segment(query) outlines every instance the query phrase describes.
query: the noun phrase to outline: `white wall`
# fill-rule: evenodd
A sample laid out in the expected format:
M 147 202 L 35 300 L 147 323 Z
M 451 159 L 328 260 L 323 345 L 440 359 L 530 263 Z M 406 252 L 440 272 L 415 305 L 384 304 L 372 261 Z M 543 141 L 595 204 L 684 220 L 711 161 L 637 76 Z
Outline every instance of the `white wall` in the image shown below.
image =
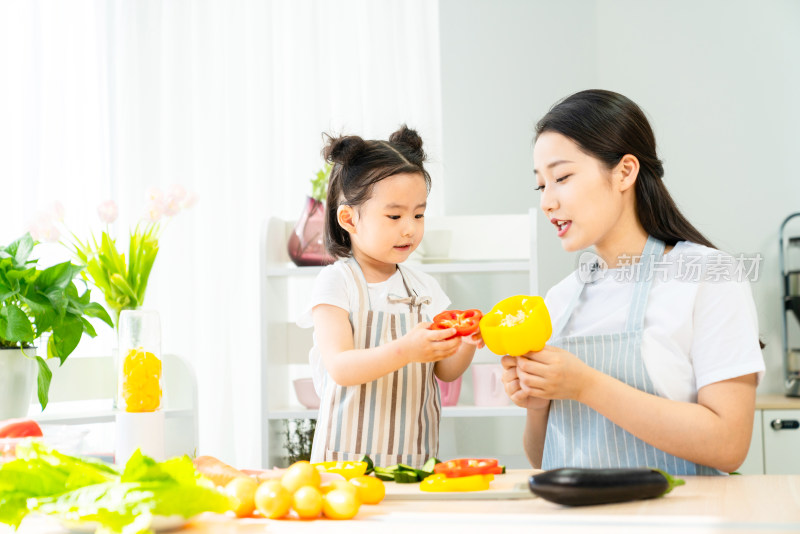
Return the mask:
M 643 1 L 635 0 L 574 0 L 567 2 L 542 1 L 440 0 L 443 113 L 443 159 L 448 215 L 475 213 L 522 213 L 539 201 L 532 187 L 531 143 L 534 124 L 558 98 L 592 86 L 618 91 L 635 100 L 648 114 L 656 133 L 670 191 L 685 214 L 717 246 L 732 253 L 762 254 L 760 277 L 752 286 L 758 310 L 768 372 L 758 391 L 782 393 L 781 310 L 777 231 L 783 218 L 800 208 L 800 173 L 793 164 L 800 140 L 800 2 L 789 0 L 746 1 L 704 0 Z M 574 256 L 564 253 L 549 224 L 540 217 L 539 287 L 542 293 L 574 268 Z M 789 232 L 800 236 L 799 223 L 791 227 Z

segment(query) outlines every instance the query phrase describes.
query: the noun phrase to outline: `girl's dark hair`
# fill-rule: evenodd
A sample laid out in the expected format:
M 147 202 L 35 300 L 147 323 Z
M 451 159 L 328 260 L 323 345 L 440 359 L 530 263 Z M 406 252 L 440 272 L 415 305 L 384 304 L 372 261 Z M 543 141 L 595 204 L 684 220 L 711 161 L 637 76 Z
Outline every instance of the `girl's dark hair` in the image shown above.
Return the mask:
M 325 160 L 333 164 L 328 185 L 324 233 L 326 250 L 334 257 L 348 257 L 351 253 L 351 243 L 349 234 L 338 223 L 337 211 L 340 205 L 360 206 L 371 197 L 373 186 L 381 180 L 400 173 L 420 173 L 424 179 L 429 192 L 432 179 L 423 166 L 426 156 L 422 148 L 423 142 L 415 130 L 403 125 L 386 140 L 365 140 L 358 136 L 347 136 L 333 137 L 327 134 L 322 134 L 326 141 L 322 154 Z
M 635 186 L 635 207 L 638 219 L 647 233 L 669 245 L 674 245 L 679 241 L 688 241 L 715 248 L 680 212 L 662 180 L 664 173 L 662 162 L 657 156 L 655 136 L 645 115 L 638 105 L 623 95 L 605 90 L 586 90 L 574 94 L 556 103 L 536 125 L 536 139 L 544 132 L 557 132 L 573 140 L 581 150 L 603 162 L 610 170 L 628 153 L 639 159 L 640 168 Z

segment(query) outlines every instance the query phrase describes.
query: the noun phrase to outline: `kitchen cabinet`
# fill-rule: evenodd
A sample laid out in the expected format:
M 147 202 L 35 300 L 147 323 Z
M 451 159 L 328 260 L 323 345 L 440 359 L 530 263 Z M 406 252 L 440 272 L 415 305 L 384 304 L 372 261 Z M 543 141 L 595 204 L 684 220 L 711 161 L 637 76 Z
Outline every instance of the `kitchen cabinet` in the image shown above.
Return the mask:
M 738 471 L 743 474 L 800 474 L 800 404 L 800 399 L 781 395 L 759 395 L 757 399 L 753 433 L 748 457 Z
M 295 224 L 291 221 L 271 217 L 262 227 L 260 287 L 262 325 L 261 342 L 261 446 L 263 468 L 286 464 L 285 434 L 287 419 L 316 419 L 317 411 L 303 408 L 294 395 L 293 380 L 311 376 L 308 354 L 312 344 L 312 329 L 301 329 L 294 324 L 309 302 L 315 278 L 323 267 L 298 267 L 291 263 L 287 251 L 287 242 Z M 429 235 L 450 233 L 449 254 L 409 259 L 409 264 L 434 276 L 452 301 L 452 309 L 478 308 L 487 312 L 499 299 L 516 294 L 537 294 L 536 267 L 536 211 L 532 209 L 528 214 L 439 217 L 426 217 L 426 231 Z M 497 457 L 509 467 L 529 467 L 521 448 L 525 411 L 513 405 L 490 407 L 473 405 L 471 370 L 462 377 L 462 387 L 458 405 L 443 408 L 440 438 L 440 457 L 487 456 Z M 499 358 L 484 347 L 476 353 L 474 363 L 499 363 Z

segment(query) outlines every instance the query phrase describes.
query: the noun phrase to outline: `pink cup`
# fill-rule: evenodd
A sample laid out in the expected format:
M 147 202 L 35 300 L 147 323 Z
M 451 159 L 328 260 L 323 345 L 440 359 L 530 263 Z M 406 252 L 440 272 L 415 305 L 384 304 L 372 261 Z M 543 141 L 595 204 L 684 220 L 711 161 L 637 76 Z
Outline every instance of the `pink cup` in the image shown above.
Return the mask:
M 445 382 L 435 378 L 439 386 L 442 406 L 453 406 L 457 405 L 458 400 L 460 393 L 462 376 L 451 382 Z
M 498 364 L 476 364 L 471 366 L 473 377 L 473 386 L 474 402 L 476 406 L 503 406 L 508 404 L 510 400 L 506 393 L 501 379 L 503 371 L 502 365 Z

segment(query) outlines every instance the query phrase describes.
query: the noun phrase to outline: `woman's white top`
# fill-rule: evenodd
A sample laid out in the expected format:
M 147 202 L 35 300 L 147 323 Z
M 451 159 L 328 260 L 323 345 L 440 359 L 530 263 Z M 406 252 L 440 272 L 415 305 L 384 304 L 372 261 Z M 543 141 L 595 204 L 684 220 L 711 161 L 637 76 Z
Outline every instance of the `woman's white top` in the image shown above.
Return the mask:
M 696 402 L 698 390 L 708 384 L 757 372 L 759 382 L 766 368 L 759 345 L 757 314 L 749 282 L 758 274 L 757 258 L 737 257 L 700 245 L 688 242 L 679 242 L 655 264 L 652 274 L 653 280 L 646 309 L 642 345 L 642 355 L 649 374 L 659 395 L 676 401 Z M 634 287 L 631 279 L 637 271 L 627 265 L 614 269 L 602 269 L 594 273 L 562 334 L 566 336 L 607 334 L 624 330 Z M 581 280 L 577 271 L 549 290 L 545 298 L 553 325 L 558 324 Z
M 305 328 L 313 327 L 312 309 L 319 304 L 329 304 L 351 312 L 358 308 L 358 287 L 344 262 L 339 261 L 323 268 L 316 278 L 309 306 L 301 314 L 295 323 L 300 327 Z M 403 264 L 404 271 L 409 279 L 409 285 L 417 290 L 418 294 L 431 297 L 431 303 L 422 305 L 421 314 L 430 318 L 447 309 L 451 302 L 436 280 L 430 275 Z M 381 311 L 389 313 L 399 313 L 408 311 L 408 304 L 389 302 L 389 295 L 401 297 L 408 296 L 400 271 L 397 271 L 384 282 L 367 283 L 371 308 L 375 311 Z M 321 355 L 314 334 L 312 347 L 309 353 L 309 359 L 312 369 L 312 376 L 317 394 L 321 393 L 325 370 L 322 364 Z

